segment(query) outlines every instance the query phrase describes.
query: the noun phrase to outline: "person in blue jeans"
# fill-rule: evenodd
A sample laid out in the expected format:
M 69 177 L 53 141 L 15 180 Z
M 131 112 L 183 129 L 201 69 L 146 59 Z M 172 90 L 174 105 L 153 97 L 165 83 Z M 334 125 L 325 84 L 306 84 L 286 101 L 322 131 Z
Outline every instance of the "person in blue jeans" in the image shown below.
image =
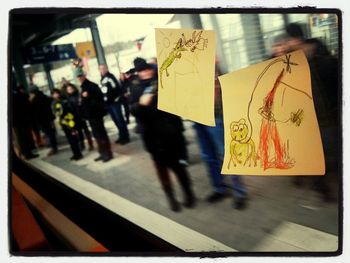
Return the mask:
M 222 175 L 221 171 L 224 155 L 224 130 L 222 114 L 221 89 L 218 79 L 219 72 L 217 68 L 216 72 L 215 83 L 215 105 L 216 127 L 207 126 L 202 124 L 196 123 L 193 126 L 196 132 L 201 153 L 202 159 L 206 162 L 208 173 L 214 190 L 212 194 L 208 196 L 207 201 L 211 203 L 217 202 L 223 200 L 227 195 L 227 188 L 229 187 L 233 189 L 234 200 L 233 205 L 236 209 L 242 209 L 246 207 L 247 191 L 245 186 L 240 176 L 236 175 Z M 232 181 L 232 186 L 225 185 L 224 177 L 229 177 Z
M 222 175 L 221 170 L 224 153 L 224 131 L 222 118 L 216 118 L 216 126 L 212 127 L 197 123 L 194 123 L 194 128 L 197 135 L 202 158 L 206 163 L 208 171 L 214 191 L 206 200 L 211 203 L 220 201 L 227 196 L 227 189 L 229 186 L 224 183 L 224 179 L 226 176 L 231 177 L 235 208 L 240 209 L 244 208 L 246 204 L 247 194 L 246 188 L 239 175 Z
M 122 112 L 122 98 L 125 92 L 122 89 L 114 75 L 108 71 L 107 65 L 101 64 L 99 68 L 101 75 L 101 90 L 103 94 L 103 97 L 106 108 L 112 119 L 119 131 L 119 138 L 115 142 L 115 143 L 123 145 L 130 142 L 129 132 L 124 118 Z

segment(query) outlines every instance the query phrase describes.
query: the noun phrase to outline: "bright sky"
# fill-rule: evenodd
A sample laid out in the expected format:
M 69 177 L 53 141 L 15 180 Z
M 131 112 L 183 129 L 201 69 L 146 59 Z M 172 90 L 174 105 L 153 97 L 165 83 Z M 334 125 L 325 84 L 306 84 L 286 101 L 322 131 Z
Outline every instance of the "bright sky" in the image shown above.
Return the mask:
M 170 20 L 173 15 L 171 14 L 105 14 L 100 16 L 96 19 L 100 34 L 101 41 L 104 46 L 120 41 L 134 40 L 152 33 L 154 28 L 163 26 Z M 91 34 L 89 28 L 79 29 L 73 31 L 69 34 L 55 41 L 53 44 L 63 44 L 90 41 L 91 39 Z

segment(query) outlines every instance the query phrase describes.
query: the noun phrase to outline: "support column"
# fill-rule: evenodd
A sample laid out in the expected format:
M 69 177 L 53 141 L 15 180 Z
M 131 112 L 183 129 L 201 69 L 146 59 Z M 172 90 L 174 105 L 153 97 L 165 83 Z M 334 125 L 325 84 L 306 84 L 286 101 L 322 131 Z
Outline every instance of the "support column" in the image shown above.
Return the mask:
M 107 64 L 106 61 L 103 47 L 100 39 L 99 32 L 96 21 L 97 20 L 94 19 L 90 20 L 90 28 L 94 45 L 96 53 L 97 59 L 99 65 L 104 64 L 108 65 Z
M 263 60 L 266 53 L 260 22 L 258 14 L 241 14 L 241 20 L 244 33 L 245 44 L 249 61 L 250 64 L 254 64 L 259 62 Z
M 16 40 L 13 41 L 12 54 L 12 65 L 15 71 L 15 76 L 13 73 L 13 77 L 16 77 L 17 85 L 20 84 L 26 89 L 24 90 L 28 90 L 28 84 L 24 68 L 23 69 L 24 61 L 21 49 L 19 45 L 17 44 L 20 43 Z
M 49 88 L 51 92 L 52 92 L 55 87 L 52 79 L 50 71 L 51 71 L 51 64 L 47 63 L 44 64 L 44 69 L 46 74 Z
M 191 16 L 191 21 L 193 25 L 193 28 L 198 29 L 203 29 L 203 27 L 200 16 L 199 14 L 193 14 L 189 15 Z
M 223 43 L 221 36 L 221 34 L 218 22 L 215 14 L 210 14 L 210 19 L 213 26 L 213 28 L 216 33 L 216 44 L 217 56 L 218 56 L 220 72 L 223 74 L 227 73 L 228 71 L 228 67 L 226 57 L 224 52 Z
M 284 23 L 284 27 L 286 27 L 289 23 L 289 19 L 288 14 L 282 14 L 283 19 Z

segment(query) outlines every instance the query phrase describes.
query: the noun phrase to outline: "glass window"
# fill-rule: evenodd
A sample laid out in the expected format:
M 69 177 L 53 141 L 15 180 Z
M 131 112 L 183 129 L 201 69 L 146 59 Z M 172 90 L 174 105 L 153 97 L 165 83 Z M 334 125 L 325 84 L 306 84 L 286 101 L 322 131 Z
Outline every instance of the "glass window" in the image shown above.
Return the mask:
M 221 38 L 224 40 L 228 40 L 235 39 L 243 36 L 243 31 L 240 19 L 240 14 L 215 14 L 216 18 L 218 22 L 218 26 L 220 31 Z
M 211 20 L 211 15 L 207 14 L 201 14 L 200 16 L 203 27 L 203 28 L 213 30 L 211 29 L 215 29 L 214 28 L 213 24 Z
M 336 138 L 341 126 L 333 116 L 339 114 L 337 93 L 332 91 L 336 84 L 335 74 L 321 74 L 341 66 L 333 59 L 313 64 L 323 70 L 313 79 L 326 82 L 312 95 L 322 103 L 325 98 L 332 97 L 324 106 L 331 109 L 330 116 L 324 124 L 325 140 L 324 147 L 327 158 L 327 176 L 314 178 L 258 178 L 254 176 L 244 177 L 250 198 L 246 212 L 231 211 L 231 207 L 239 198 L 234 199 L 229 188 L 231 198 L 223 200 L 226 194 L 217 194 L 216 187 L 206 175 L 207 163 L 201 159 L 201 151 L 198 136 L 192 121 L 183 120 L 183 130 L 180 123 L 170 131 L 168 140 L 172 140 L 176 129 L 183 131 L 183 138 L 179 138 L 179 143 L 187 146 L 189 152 L 182 151 L 175 162 L 170 163 L 183 172 L 184 167 L 189 170 L 198 198 L 198 206 L 191 211 L 183 207 L 182 213 L 173 213 L 170 209 L 166 196 L 172 201 L 170 190 L 164 193 L 158 180 L 156 169 L 162 174 L 163 165 L 155 165 L 144 147 L 142 131 L 144 127 L 133 115 L 129 115 L 128 101 L 137 104 L 137 100 L 127 94 L 109 108 L 110 112 L 96 121 L 86 122 L 83 110 L 80 127 L 67 131 L 57 127 L 57 134 L 52 128 L 52 124 L 42 127 L 33 122 L 33 132 L 27 127 L 12 127 L 24 129 L 12 129 L 18 150 L 32 151 L 35 143 L 38 147 L 33 153 L 39 153 L 38 161 L 28 162 L 56 180 L 78 192 L 99 205 L 93 204 L 100 210 L 104 205 L 108 210 L 108 214 L 119 213 L 123 219 L 138 224 L 138 228 L 160 236 L 152 243 L 158 244 L 161 239 L 179 249 L 193 252 L 192 246 L 199 250 L 198 239 L 191 236 L 197 232 L 205 249 L 212 249 L 207 245 L 214 241 L 213 248 L 222 251 L 231 250 L 256 252 L 267 251 L 279 251 L 283 249 L 313 251 L 320 248 L 335 251 L 338 245 L 339 179 L 342 174 L 339 169 L 341 157 L 340 149 L 342 141 Z M 274 38 L 284 31 L 285 21 L 296 22 L 302 25 L 307 37 L 317 37 L 322 39 L 334 55 L 338 52 L 338 27 L 337 16 L 333 14 L 200 14 L 117 14 L 84 15 L 77 20 L 66 14 L 51 14 L 45 17 L 40 14 L 30 17 L 17 17 L 16 29 L 9 37 L 16 37 L 14 32 L 28 40 L 21 43 L 10 41 L 10 45 L 19 44 L 9 49 L 19 55 L 24 48 L 34 47 L 49 35 L 54 44 L 62 44 L 92 41 L 89 25 L 92 19 L 96 19 L 104 53 L 110 71 L 119 79 L 119 73 L 134 67 L 133 62 L 136 57 L 142 57 L 148 60 L 156 56 L 154 28 L 196 28 L 200 18 L 204 29 L 214 29 L 217 40 L 216 52 L 224 66 L 223 73 L 232 72 L 264 60 L 270 53 Z M 49 95 L 48 80 L 43 64 L 23 65 L 21 61 L 10 62 L 23 82 L 29 75 L 34 74 L 33 82 Z M 62 79 L 77 83 L 70 60 L 50 61 L 52 79 L 56 87 L 60 88 Z M 268 242 L 275 231 L 289 235 L 291 227 L 303 234 L 307 230 L 317 234 L 310 247 L 300 235 L 299 244 L 289 244 L 277 239 L 272 244 Z M 202 89 L 192 92 L 189 85 L 194 81 L 186 76 L 196 71 L 194 66 L 190 71 L 169 71 L 175 82 L 180 78 L 182 91 L 191 96 L 198 96 Z M 120 134 L 118 125 L 114 122 L 115 113 L 110 109 L 117 105 L 116 111 L 123 113 L 120 120 L 127 119 L 131 143 L 121 145 L 119 140 L 114 143 Z M 100 153 L 110 143 L 99 138 L 100 130 L 106 130 L 115 157 L 108 163 L 98 161 Z M 86 59 L 85 69 L 91 81 L 100 83 L 100 75 L 96 58 Z M 131 95 L 136 91 L 149 91 L 149 82 L 143 82 L 133 75 L 130 80 L 129 90 Z M 11 109 L 21 109 L 15 114 L 10 114 L 7 118 L 21 117 L 28 113 L 26 104 L 9 100 Z M 75 146 L 84 148 L 82 161 L 70 160 L 71 151 Z M 155 135 L 166 133 L 168 127 L 160 127 L 155 120 L 165 114 L 150 116 L 151 124 L 155 123 Z M 158 220 L 164 222 L 166 218 L 170 219 L 168 228 L 178 232 L 172 236 L 164 235 L 164 224 L 158 225 Z M 82 25 L 86 28 L 73 31 L 60 39 L 53 41 L 71 29 L 60 31 L 65 23 L 75 28 Z M 48 143 L 56 133 L 59 151 L 52 155 Z M 231 185 L 231 178 L 225 178 L 225 183 L 220 184 L 239 191 L 237 185 Z M 182 203 L 181 184 L 175 184 L 174 191 Z M 41 26 L 41 23 L 52 16 L 51 27 Z M 163 144 L 156 142 L 157 152 L 164 153 Z M 134 251 L 147 250 L 147 246 L 135 245 Z M 116 229 L 116 234 L 121 229 L 117 226 L 105 227 L 106 231 Z M 183 96 L 175 89 L 170 89 L 172 96 Z M 49 113 L 51 109 L 49 104 L 47 109 L 36 112 Z M 215 163 L 215 171 L 221 162 L 221 156 Z M 90 128 L 94 128 L 93 136 L 97 137 L 93 143 Z M 207 144 L 213 150 L 221 145 Z M 36 179 L 29 173 L 22 177 Z M 210 203 L 214 201 L 224 201 L 218 205 Z M 22 28 L 32 29 L 29 35 Z M 13 90 L 12 97 L 20 94 Z M 165 60 L 157 62 L 167 66 Z M 137 107 L 142 113 L 145 107 Z M 220 227 L 212 227 L 219 221 Z M 49 198 L 56 196 L 49 192 Z M 77 112 L 81 105 L 77 102 Z M 265 209 L 273 207 L 273 212 Z M 176 67 L 182 68 L 181 62 Z M 106 221 L 100 220 L 102 226 Z M 63 23 L 57 23 L 63 18 Z M 140 83 L 146 86 L 138 87 Z M 104 233 L 98 233 L 101 238 Z
M 241 21 L 240 14 L 216 14 L 215 18 L 217 21 L 218 30 L 218 34 L 221 38 L 224 57 L 225 57 L 228 71 L 232 71 L 247 66 L 247 55 L 243 33 L 243 29 Z
M 305 23 L 309 18 L 309 14 L 288 14 L 288 20 L 290 23 L 295 22 L 301 22 Z
M 311 34 L 312 37 L 321 39 L 327 46 L 332 54 L 334 54 L 334 55 L 338 53 L 338 31 L 337 16 L 334 14 L 312 14 L 310 15 L 309 16 L 308 23 L 310 28 Z
M 262 32 L 269 32 L 277 30 L 280 30 L 285 27 L 284 26 L 283 16 L 280 14 L 259 14 L 259 16 L 261 27 Z
M 265 47 L 266 53 L 266 57 L 269 57 L 271 52 L 273 43 L 273 39 L 278 35 L 284 32 L 284 28 L 285 26 L 283 18 L 284 17 L 280 14 L 259 14 L 261 29 L 263 35 L 263 39 Z

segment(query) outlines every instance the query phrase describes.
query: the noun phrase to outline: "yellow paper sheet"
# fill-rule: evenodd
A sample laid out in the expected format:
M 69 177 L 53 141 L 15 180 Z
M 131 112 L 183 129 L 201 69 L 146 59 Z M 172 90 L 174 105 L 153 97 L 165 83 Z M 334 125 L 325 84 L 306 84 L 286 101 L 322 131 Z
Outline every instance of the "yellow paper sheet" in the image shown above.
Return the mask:
M 215 56 L 215 38 L 214 31 L 208 30 L 186 29 L 155 29 L 156 39 L 158 68 L 158 109 L 171 113 L 196 122 L 211 126 L 215 126 L 214 108 L 214 78 Z
M 222 174 L 257 175 L 325 175 L 325 164 L 322 143 L 313 101 L 309 66 L 303 51 L 295 51 L 284 56 L 278 57 L 219 77 L 222 91 L 225 135 L 225 155 L 222 170 Z

